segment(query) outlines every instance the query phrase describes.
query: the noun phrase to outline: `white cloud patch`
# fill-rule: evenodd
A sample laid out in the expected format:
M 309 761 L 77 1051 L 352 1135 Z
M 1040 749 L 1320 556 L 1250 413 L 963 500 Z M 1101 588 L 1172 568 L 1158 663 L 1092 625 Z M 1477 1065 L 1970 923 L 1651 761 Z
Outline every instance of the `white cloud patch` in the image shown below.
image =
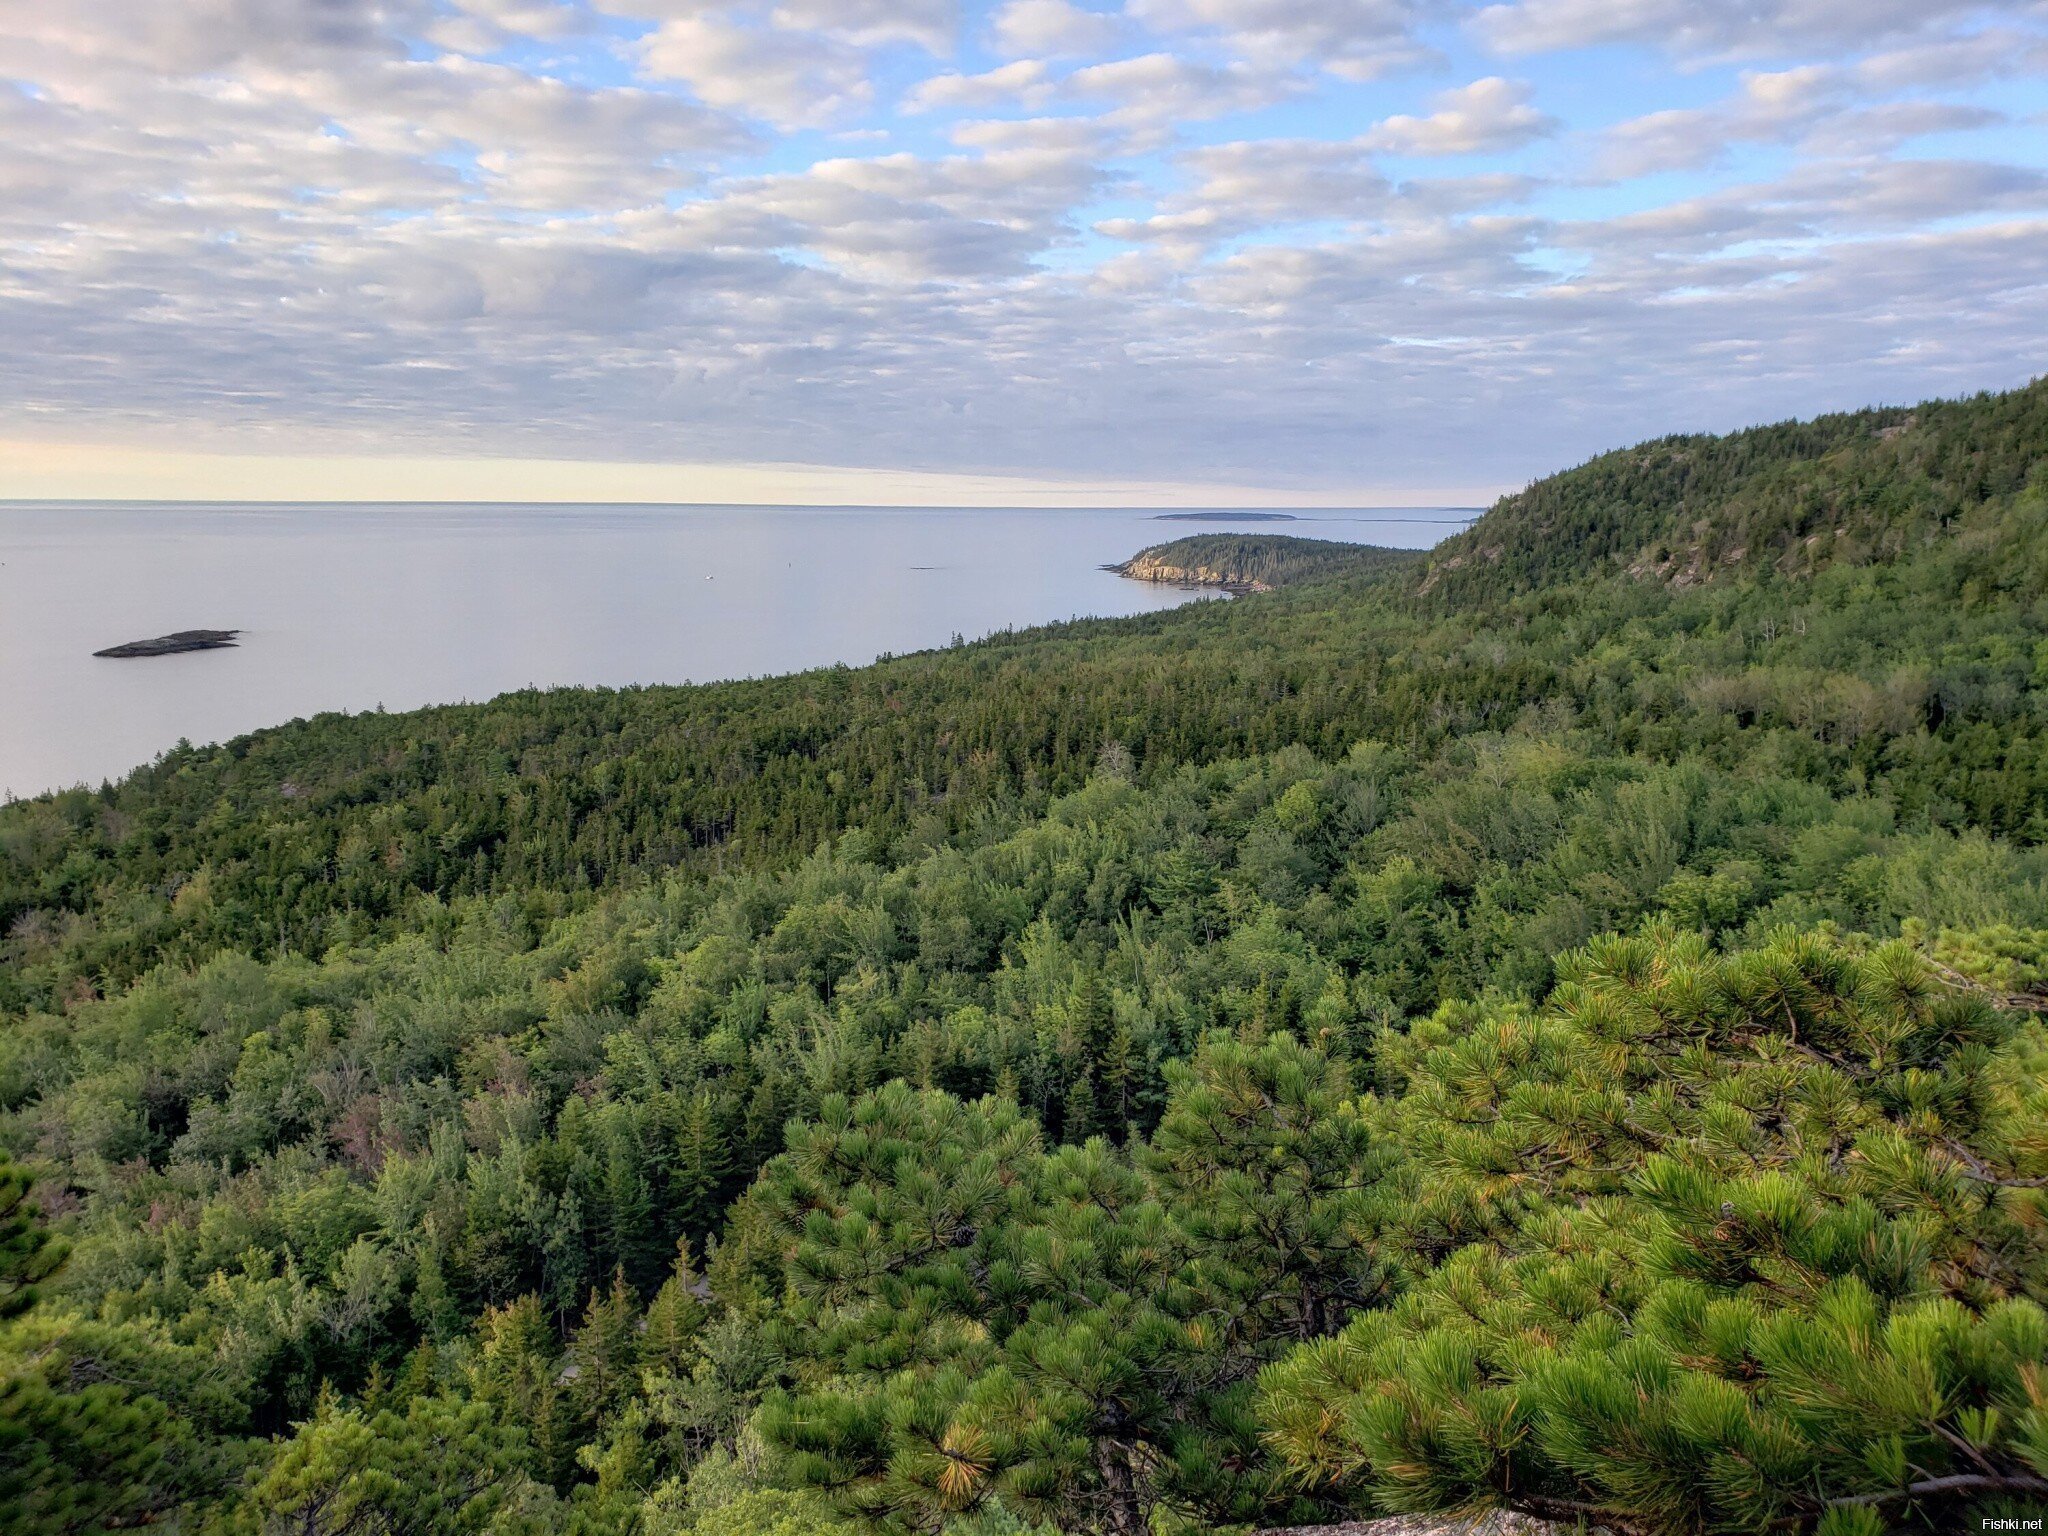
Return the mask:
M 1106 50 L 1116 42 L 1119 29 L 1114 17 L 1077 6 L 1068 0 L 1005 0 L 992 17 L 991 26 L 997 50 L 1007 56 L 1045 58 L 1085 55 Z
M 1517 477 L 1641 433 L 2013 382 L 2035 369 L 2048 318 L 2048 180 L 2038 142 L 2048 18 L 2039 5 L 1835 0 L 1521 0 L 1480 10 L 1474 36 L 1519 52 L 1513 79 L 1446 77 L 1428 56 L 1472 10 L 1413 0 L 987 0 L 468 0 L 36 0 L 0 33 L 0 328 L 23 359 L 0 394 L 0 431 L 203 442 L 663 459 L 804 460 L 930 469 L 1395 483 Z M 1608 122 L 1569 49 L 1629 43 L 1636 113 Z
M 1944 26 L 1995 12 L 2040 13 L 2035 4 L 1976 0 L 1513 0 L 1481 8 L 1472 22 L 1474 32 L 1489 45 L 1506 53 L 1523 54 L 1625 42 L 1647 44 L 1679 56 L 1782 57 L 1802 51 L 1860 49 L 1902 38 L 1935 33 Z
M 1019 60 L 976 75 L 946 74 L 935 76 L 921 83 L 905 97 L 905 109 L 915 112 L 954 108 L 981 109 L 1014 105 L 1029 108 L 1043 105 L 1054 97 L 1056 85 L 1049 67 L 1039 59 Z
M 1129 0 L 1128 11 L 1134 18 L 1163 35 L 1196 34 L 1218 38 L 1238 57 L 1267 66 L 1314 65 L 1346 80 L 1369 81 L 1432 59 L 1432 51 L 1418 39 L 1421 24 L 1440 8 L 1423 0 Z
M 1595 168 L 1600 174 L 1619 179 L 1712 166 L 1735 144 L 1800 145 L 1812 153 L 1847 157 L 1885 154 L 1914 138 L 1995 127 L 2007 121 L 2003 110 L 1964 102 L 1897 95 L 1932 89 L 1960 90 L 2048 64 L 2048 44 L 2027 35 L 1995 32 L 1881 53 L 1852 62 L 1803 65 L 1780 70 L 1744 72 L 1733 95 L 1709 107 L 1654 112 L 1613 126 L 1601 133 Z
M 818 33 L 782 30 L 713 13 L 667 20 L 639 45 L 639 61 L 651 76 L 683 81 L 708 105 L 787 128 L 829 124 L 866 106 L 872 98 L 866 55 L 853 45 Z
M 1394 154 L 1429 156 L 1463 155 L 1516 148 L 1557 131 L 1559 121 L 1534 107 L 1528 85 L 1494 76 L 1439 94 L 1432 103 L 1434 110 L 1423 116 L 1396 115 L 1381 122 L 1365 137 L 1365 147 Z
M 785 30 L 806 30 L 827 33 L 864 48 L 894 43 L 914 44 L 938 56 L 952 53 L 961 22 L 955 0 L 780 0 L 771 14 L 776 26 Z
M 949 129 L 950 140 L 961 147 L 997 151 L 1025 149 L 1049 151 L 1093 159 L 1108 157 L 1124 138 L 1097 119 L 1086 117 L 1040 117 L 1024 119 L 983 119 L 958 122 Z
M 1298 77 L 1241 63 L 1215 65 L 1157 51 L 1142 56 L 1089 66 L 1072 72 L 1063 83 L 1062 94 L 1085 101 L 1109 103 L 1108 120 L 1119 125 L 1156 126 L 1207 120 L 1268 106 L 1302 91 Z

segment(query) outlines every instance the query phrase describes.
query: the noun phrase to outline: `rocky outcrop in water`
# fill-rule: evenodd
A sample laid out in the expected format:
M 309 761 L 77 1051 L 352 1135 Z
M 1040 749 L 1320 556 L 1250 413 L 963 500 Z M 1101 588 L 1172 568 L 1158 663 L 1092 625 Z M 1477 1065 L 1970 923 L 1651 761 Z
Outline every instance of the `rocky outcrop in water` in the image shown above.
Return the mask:
M 196 629 L 176 632 L 151 639 L 129 642 L 96 651 L 94 656 L 120 659 L 159 656 L 201 650 L 234 647 L 240 630 L 212 630 Z

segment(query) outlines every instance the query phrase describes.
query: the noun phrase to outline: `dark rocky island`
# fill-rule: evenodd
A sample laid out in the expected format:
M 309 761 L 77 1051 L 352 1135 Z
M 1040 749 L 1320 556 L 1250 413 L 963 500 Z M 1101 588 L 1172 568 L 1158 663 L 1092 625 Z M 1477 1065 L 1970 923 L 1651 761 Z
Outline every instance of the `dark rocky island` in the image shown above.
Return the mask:
M 151 657 L 203 650 L 236 646 L 239 630 L 217 630 L 195 629 L 176 632 L 151 639 L 129 642 L 93 652 L 96 657 L 117 658 Z

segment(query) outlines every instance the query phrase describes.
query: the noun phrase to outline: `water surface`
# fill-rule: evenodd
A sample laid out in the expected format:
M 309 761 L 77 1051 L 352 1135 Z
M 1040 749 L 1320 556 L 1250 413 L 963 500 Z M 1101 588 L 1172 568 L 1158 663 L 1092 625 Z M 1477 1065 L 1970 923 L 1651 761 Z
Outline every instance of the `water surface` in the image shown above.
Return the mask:
M 1198 595 L 1122 579 L 1097 568 L 1150 544 L 1197 530 L 1150 511 L 459 505 L 338 506 L 0 502 L 0 792 L 18 795 L 125 774 L 182 739 L 205 743 L 312 714 L 479 700 L 528 685 L 669 683 L 762 675 L 943 645 L 951 638 L 1075 617 L 1123 615 L 1192 601 Z M 1463 525 L 1465 513 L 1423 509 L 1302 513 L 1286 524 L 1241 519 L 1242 529 L 1423 548 Z M 241 628 L 238 648 L 146 659 L 95 659 L 93 650 L 186 628 Z M 1240 519 L 1197 524 L 1202 531 L 1229 531 Z

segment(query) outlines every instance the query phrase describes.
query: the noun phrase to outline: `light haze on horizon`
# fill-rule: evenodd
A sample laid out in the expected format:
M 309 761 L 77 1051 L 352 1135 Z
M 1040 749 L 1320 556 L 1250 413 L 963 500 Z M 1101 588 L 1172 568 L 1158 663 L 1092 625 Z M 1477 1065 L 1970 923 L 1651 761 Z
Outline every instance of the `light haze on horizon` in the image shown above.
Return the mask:
M 0 498 L 82 496 L 1182 505 L 1468 504 L 1632 439 L 2025 383 L 2048 335 L 2048 4 L 2032 0 L 285 0 L 37 0 L 0 21 L 0 337 Z

